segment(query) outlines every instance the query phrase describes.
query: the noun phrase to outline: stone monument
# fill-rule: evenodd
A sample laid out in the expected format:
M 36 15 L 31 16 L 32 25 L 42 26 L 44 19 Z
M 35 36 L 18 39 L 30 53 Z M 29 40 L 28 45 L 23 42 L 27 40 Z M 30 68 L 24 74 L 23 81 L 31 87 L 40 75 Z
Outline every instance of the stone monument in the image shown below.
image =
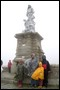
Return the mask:
M 27 12 L 27 14 L 26 14 L 28 18 L 27 20 L 24 20 L 25 24 L 24 22 L 25 28 L 24 32 L 23 30 L 22 33 L 15 34 L 15 38 L 17 39 L 17 43 L 16 56 L 13 61 L 12 72 L 14 73 L 16 70 L 15 66 L 16 68 L 16 60 L 17 62 L 20 58 L 24 58 L 25 60 L 31 57 L 31 53 L 34 52 L 38 58 L 40 56 L 43 54 L 44 54 L 44 53 L 41 46 L 41 40 L 43 40 L 42 36 L 40 35 L 36 32 L 35 31 L 35 25 L 34 18 L 35 18 L 33 14 L 34 14 L 34 11 L 32 7 L 30 6 L 32 5 L 28 5 Z

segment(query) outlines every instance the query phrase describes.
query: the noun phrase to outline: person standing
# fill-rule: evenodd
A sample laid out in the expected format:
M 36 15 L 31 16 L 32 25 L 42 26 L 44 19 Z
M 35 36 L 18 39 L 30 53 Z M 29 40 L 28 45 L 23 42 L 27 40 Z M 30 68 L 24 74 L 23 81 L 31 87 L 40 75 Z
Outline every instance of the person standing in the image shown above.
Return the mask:
M 51 71 L 49 62 L 46 60 L 46 56 L 44 54 L 42 57 L 42 65 L 44 68 L 44 75 L 43 86 L 47 87 L 48 85 L 48 72 L 50 72 Z
M 11 72 L 11 68 L 12 64 L 11 60 L 9 60 L 8 65 L 8 70 L 10 74 Z
M 39 88 L 42 88 L 44 76 L 44 68 L 42 66 L 42 62 L 40 60 L 38 68 L 34 71 L 31 77 L 32 79 L 32 85 L 37 86 L 39 86 Z
M 17 81 L 18 87 L 22 87 L 24 78 L 24 62 L 21 58 L 19 62 L 18 60 L 17 68 L 17 72 L 16 73 L 15 78 Z
M 29 73 L 30 78 L 32 74 L 36 69 L 38 65 L 38 59 L 35 55 L 35 53 L 32 53 L 31 55 L 31 59 L 30 60 L 28 69 Z M 31 80 L 31 87 L 33 83 L 32 77 Z M 35 82 L 35 81 L 34 80 L 34 82 Z
M 36 56 L 35 57 L 35 53 L 33 53 L 32 52 L 31 57 L 29 64 L 29 68 L 28 66 L 29 70 L 29 72 L 30 76 L 31 76 L 33 72 L 34 72 L 38 65 L 38 60 Z

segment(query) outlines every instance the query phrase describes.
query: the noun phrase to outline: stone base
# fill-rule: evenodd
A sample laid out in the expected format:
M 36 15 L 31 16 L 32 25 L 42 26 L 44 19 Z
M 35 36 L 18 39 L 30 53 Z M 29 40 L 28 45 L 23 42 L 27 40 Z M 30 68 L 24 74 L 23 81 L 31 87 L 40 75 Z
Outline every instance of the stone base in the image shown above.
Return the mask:
M 11 73 L 5 72 L 2 73 L 1 82 L 3 83 L 14 84 L 12 83 L 17 84 L 17 81 L 14 80 L 14 76 L 16 75 Z M 59 86 L 59 78 L 54 78 L 56 77 L 50 79 L 49 77 L 48 82 L 48 86 Z M 23 83 L 23 84 L 30 85 L 30 79 L 31 81 L 30 77 L 25 77 Z
M 54 85 L 55 87 L 55 85 L 58 86 L 59 86 L 59 66 L 57 65 L 51 65 L 51 73 L 49 73 L 48 81 L 48 85 L 49 85 L 53 86 Z M 11 73 L 6 72 L 2 72 L 1 75 L 2 82 L 10 82 L 8 83 L 12 82 L 10 83 L 16 83 L 16 81 L 14 79 L 15 74 L 13 74 L 14 73 L 16 72 L 16 68 L 12 69 L 12 71 L 13 73 L 9 74 Z M 30 84 L 30 78 L 29 77 L 25 77 L 24 81 L 22 82 L 25 84 Z M 12 66 L 12 68 L 13 68 L 13 67 Z
M 16 73 L 17 67 L 16 66 L 16 62 L 13 61 L 13 64 L 11 68 L 11 73 Z
M 28 32 L 26 33 L 21 33 L 15 34 L 15 38 L 17 39 L 17 43 L 16 54 L 16 58 L 20 58 L 25 57 L 23 58 L 27 59 L 31 57 L 31 53 L 34 52 L 36 56 L 40 57 L 38 56 L 44 53 L 42 49 L 41 42 L 41 40 L 43 40 L 42 36 L 40 35 L 36 32 L 32 33 L 34 32 Z
M 51 86 L 55 85 L 53 86 L 59 86 L 59 65 L 51 65 L 51 73 L 49 73 L 48 82 L 49 82 L 48 85 L 53 85 Z M 11 74 L 7 72 L 9 71 L 7 71 L 8 69 L 6 66 L 4 70 L 5 70 L 5 71 L 1 73 L 1 77 L 3 83 L 4 82 L 11 83 L 9 82 L 13 83 L 17 83 L 16 82 L 14 79 L 14 75 L 16 74 L 14 74 L 16 71 L 16 63 L 14 61 L 13 63 L 11 71 Z M 26 77 L 23 82 L 25 84 L 30 84 L 30 78 L 28 77 Z

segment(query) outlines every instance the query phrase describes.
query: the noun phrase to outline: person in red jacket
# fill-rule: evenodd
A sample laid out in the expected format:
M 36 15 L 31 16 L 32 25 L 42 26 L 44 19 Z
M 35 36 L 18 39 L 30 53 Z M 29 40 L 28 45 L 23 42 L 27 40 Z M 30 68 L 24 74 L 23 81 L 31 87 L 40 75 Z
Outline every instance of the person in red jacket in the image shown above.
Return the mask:
M 9 60 L 8 65 L 8 70 L 10 74 L 11 72 L 11 67 L 12 65 L 11 60 Z

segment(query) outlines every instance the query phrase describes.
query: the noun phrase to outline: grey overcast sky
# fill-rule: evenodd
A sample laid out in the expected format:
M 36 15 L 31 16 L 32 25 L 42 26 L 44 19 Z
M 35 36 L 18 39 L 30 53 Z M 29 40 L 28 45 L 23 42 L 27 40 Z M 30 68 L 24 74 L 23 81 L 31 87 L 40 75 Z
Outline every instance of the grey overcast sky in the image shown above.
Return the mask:
M 17 33 L 21 33 L 25 28 L 24 23 L 24 21 L 22 20 L 27 19 L 26 14 L 28 5 L 31 5 L 35 12 L 34 14 L 35 18 L 35 20 L 34 20 L 36 24 L 35 27 L 35 31 L 39 33 L 44 39 L 41 42 L 42 48 L 45 54 L 47 59 L 50 63 L 51 64 L 59 64 L 59 1 L 1 1 L 1 59 L 2 59 L 4 63 L 3 65 L 7 65 L 7 64 L 10 58 L 13 62 L 13 60 L 15 57 L 16 49 L 17 45 L 17 41 L 15 37 L 13 36 Z

